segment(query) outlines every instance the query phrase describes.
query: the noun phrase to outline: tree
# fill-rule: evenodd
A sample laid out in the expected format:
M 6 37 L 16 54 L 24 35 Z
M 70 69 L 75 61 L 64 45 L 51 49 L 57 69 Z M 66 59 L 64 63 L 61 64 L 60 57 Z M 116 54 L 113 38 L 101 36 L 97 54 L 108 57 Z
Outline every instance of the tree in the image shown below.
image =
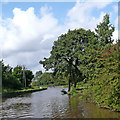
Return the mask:
M 13 74 L 12 72 L 13 76 L 15 76 L 18 81 L 20 81 L 24 88 L 24 86 L 25 82 L 23 77 L 27 78 L 26 79 L 26 87 L 30 87 L 30 82 L 31 84 L 33 77 L 34 79 L 34 76 L 31 70 L 26 70 L 22 71 L 24 70 L 23 69 L 21 65 L 17 65 L 13 70 Z M 24 71 L 25 72 L 25 76 L 23 76 L 23 73 Z
M 97 34 L 97 37 L 100 42 L 101 46 L 104 46 L 108 43 L 112 43 L 113 41 L 112 37 L 111 37 L 115 29 L 115 27 L 111 24 L 110 23 L 109 16 L 107 13 L 104 17 L 103 22 L 98 25 L 97 24 L 97 28 L 95 30 Z
M 69 87 L 68 91 L 70 91 L 70 87 L 72 82 L 74 83 L 74 87 L 76 87 L 77 82 L 82 78 L 82 71 L 80 69 L 79 65 L 81 64 L 81 60 L 80 55 L 81 57 L 84 53 L 85 47 L 89 46 L 90 45 L 90 41 L 95 39 L 95 34 L 89 30 L 85 30 L 81 28 L 81 29 L 70 31 L 69 29 L 68 33 L 63 35 L 63 33 L 59 38 L 58 36 L 58 40 L 54 42 L 54 44 L 52 48 L 51 55 L 49 58 L 44 58 L 44 61 L 40 61 L 40 62 L 46 70 L 52 69 L 55 75 L 58 71 L 58 73 L 67 72 L 65 73 L 69 74 Z
M 32 81 L 32 80 L 34 77 L 34 76 L 31 70 L 25 70 L 26 82 L 26 87 L 30 87 L 30 85 Z
M 35 73 L 34 80 L 38 80 L 43 73 L 41 72 L 43 71 L 38 71 Z
M 42 71 L 37 71 L 36 73 L 36 77 L 38 77 L 42 75 L 43 74 Z
M 66 72 L 62 72 L 64 73 L 58 73 L 54 76 L 52 73 L 53 84 L 58 86 L 61 85 L 59 86 L 63 85 L 67 85 L 68 83 L 68 78 L 69 78 Z
M 91 81 L 94 76 L 94 71 L 96 71 L 96 62 L 98 57 L 99 59 L 102 53 L 103 48 L 104 50 L 104 46 L 110 47 L 111 46 L 113 41 L 112 36 L 113 33 L 115 28 L 114 27 L 111 23 L 110 25 L 109 16 L 107 13 L 104 17 L 103 21 L 99 24 L 95 30 L 96 31 L 95 38 L 91 39 L 89 42 L 89 44 L 86 44 L 86 46 L 84 50 L 84 53 L 80 55 L 81 60 L 82 64 L 81 63 L 80 67 L 83 72 L 83 75 L 85 79 L 83 80 L 86 82 L 90 80 Z
M 16 78 L 17 77 L 12 74 L 12 67 L 8 66 L 10 65 L 5 66 L 3 62 L 4 61 L 0 61 L 2 62 L 2 88 L 5 89 L 21 89 L 22 87 L 22 85 L 21 82 Z
M 13 71 L 12 75 L 15 76 L 18 81 L 20 81 L 23 86 L 24 86 L 23 76 L 23 72 L 22 67 L 21 65 L 17 65 L 13 70 Z
M 50 73 L 46 72 L 42 74 L 38 79 L 39 86 L 40 85 L 44 85 L 53 84 L 54 82 L 53 83 L 52 73 Z

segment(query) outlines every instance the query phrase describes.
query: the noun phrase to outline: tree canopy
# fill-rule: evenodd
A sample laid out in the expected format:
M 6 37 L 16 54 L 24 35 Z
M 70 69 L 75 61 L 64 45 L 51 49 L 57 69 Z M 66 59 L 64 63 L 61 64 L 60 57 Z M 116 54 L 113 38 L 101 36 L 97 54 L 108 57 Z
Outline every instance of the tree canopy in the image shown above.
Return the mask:
M 86 49 L 86 46 L 89 47 L 91 43 L 95 44 L 94 42 L 95 42 L 97 42 L 94 32 L 92 32 L 89 30 L 85 30 L 81 28 L 81 29 L 71 31 L 69 30 L 67 34 L 62 35 L 58 37 L 58 40 L 54 42 L 54 44 L 52 48 L 51 55 L 49 58 L 44 58 L 44 61 L 40 61 L 40 62 L 46 70 L 52 69 L 54 72 L 55 75 L 58 71 L 60 73 L 65 72 L 69 74 L 69 91 L 70 89 L 70 83 L 73 82 L 75 87 L 78 80 L 82 80 L 83 76 L 82 77 L 82 72 L 79 66 L 82 64 L 81 56 L 83 55 Z M 95 40 L 93 41 L 90 40 Z

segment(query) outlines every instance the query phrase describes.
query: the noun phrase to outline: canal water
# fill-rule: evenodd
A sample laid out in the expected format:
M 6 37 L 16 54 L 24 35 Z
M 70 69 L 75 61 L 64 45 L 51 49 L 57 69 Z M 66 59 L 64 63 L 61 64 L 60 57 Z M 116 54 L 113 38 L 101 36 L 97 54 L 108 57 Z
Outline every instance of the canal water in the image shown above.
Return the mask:
M 61 91 L 63 88 L 57 87 L 53 88 L 48 88 L 47 90 L 31 93 L 20 96 L 15 97 L 11 98 L 3 99 L 2 102 L 2 117 L 5 118 L 118 118 L 120 117 L 120 113 L 116 112 L 113 112 L 107 109 L 100 108 L 97 106 L 93 104 L 87 103 L 82 100 L 78 97 L 72 97 L 67 95 L 63 95 L 62 96 Z

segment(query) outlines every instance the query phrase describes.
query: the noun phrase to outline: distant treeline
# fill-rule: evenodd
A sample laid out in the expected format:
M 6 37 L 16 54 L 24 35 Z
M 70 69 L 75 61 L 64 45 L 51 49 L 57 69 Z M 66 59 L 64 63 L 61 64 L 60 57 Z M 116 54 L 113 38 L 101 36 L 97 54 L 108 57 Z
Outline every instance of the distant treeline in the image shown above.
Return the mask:
M 34 76 L 31 70 L 23 70 L 23 67 L 19 65 L 18 65 L 14 68 L 13 68 L 9 65 L 4 65 L 3 61 L 4 60 L 0 61 L 2 69 L 2 89 L 5 90 L 5 89 L 8 90 L 12 89 L 15 90 L 27 88 L 31 87 L 31 83 L 33 78 L 34 78 Z
M 37 86 L 35 87 L 40 86 L 44 86 L 57 85 L 55 86 L 67 85 L 68 83 L 68 82 L 63 75 L 63 74 L 59 76 L 54 76 L 53 73 L 47 72 L 42 73 L 42 71 L 37 71 L 34 77 L 32 84 L 32 86 Z

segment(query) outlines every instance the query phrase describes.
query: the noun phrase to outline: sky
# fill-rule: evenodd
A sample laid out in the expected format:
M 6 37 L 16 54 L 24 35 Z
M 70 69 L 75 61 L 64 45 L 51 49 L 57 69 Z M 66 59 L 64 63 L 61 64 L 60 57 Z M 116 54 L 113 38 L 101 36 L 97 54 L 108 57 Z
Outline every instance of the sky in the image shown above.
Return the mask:
M 75 29 L 83 28 L 87 30 L 88 29 L 94 30 L 101 21 L 102 23 L 103 17 L 107 12 L 110 16 L 110 21 L 115 27 L 115 31 L 113 34 L 113 38 L 116 40 L 118 37 L 118 1 L 112 0 L 106 0 L 108 1 L 102 0 L 82 0 L 63 2 L 64 0 L 57 2 L 42 2 L 44 1 L 38 2 L 31 2 L 24 2 L 18 2 L 6 0 L 6 1 L 2 2 L 2 14 L 0 17 L 0 53 L 1 57 L 6 65 L 8 64 L 13 67 L 17 66 L 18 65 L 25 65 L 27 69 L 29 69 L 33 71 L 33 73 L 40 70 L 45 71 L 43 67 L 39 63 L 39 61 L 44 59 L 44 57 L 48 57 L 50 56 L 50 52 L 54 41 L 62 34 L 67 33 L 68 29 L 74 30 Z

